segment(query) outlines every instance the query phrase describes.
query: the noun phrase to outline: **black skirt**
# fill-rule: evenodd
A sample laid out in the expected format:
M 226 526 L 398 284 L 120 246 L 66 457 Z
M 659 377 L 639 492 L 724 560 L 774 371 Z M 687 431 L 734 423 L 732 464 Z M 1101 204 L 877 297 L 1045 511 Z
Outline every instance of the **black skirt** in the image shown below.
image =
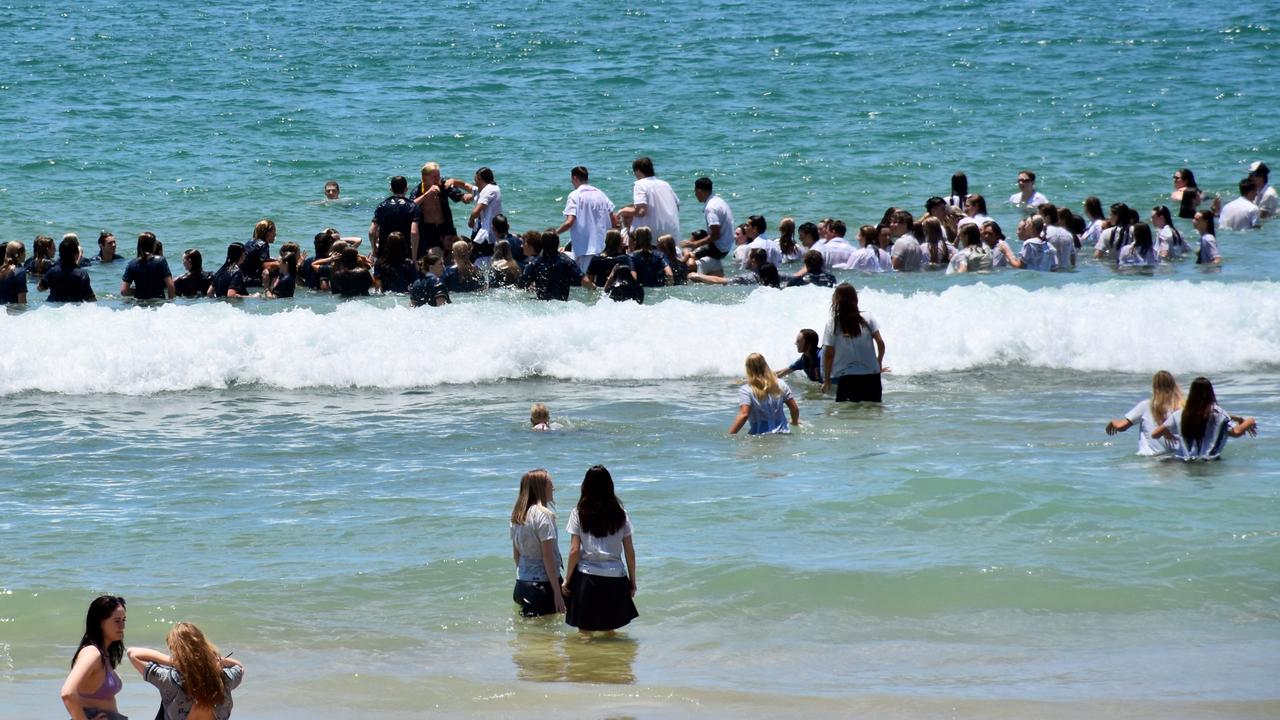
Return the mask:
M 544 581 L 535 581 L 517 580 L 513 593 L 513 600 L 520 607 L 521 615 L 527 617 L 537 617 L 556 613 L 553 590 L 550 582 Z
M 566 623 L 583 631 L 607 631 L 623 627 L 639 615 L 631 596 L 631 585 L 628 577 L 613 577 L 592 575 L 579 571 L 574 573 L 570 585 L 571 593 L 565 599 L 567 607 Z
M 881 377 L 880 373 L 860 375 L 847 375 L 834 378 L 837 382 L 836 402 L 882 402 L 882 388 Z

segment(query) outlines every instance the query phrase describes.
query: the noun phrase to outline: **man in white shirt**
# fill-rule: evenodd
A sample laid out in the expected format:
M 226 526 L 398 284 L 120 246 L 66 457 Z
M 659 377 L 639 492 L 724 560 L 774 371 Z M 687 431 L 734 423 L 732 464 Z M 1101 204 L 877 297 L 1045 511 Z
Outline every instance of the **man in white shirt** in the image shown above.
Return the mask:
M 605 233 L 617 225 L 617 218 L 614 212 L 614 205 L 606 194 L 588 183 L 589 173 L 583 165 L 571 169 L 571 181 L 575 189 L 569 193 L 563 213 L 565 220 L 555 232 L 558 236 L 568 229 L 570 233 L 573 256 L 584 273 L 592 259 L 603 251 Z
M 1233 200 L 1221 208 L 1218 227 L 1233 230 L 1245 230 L 1258 227 L 1260 223 L 1260 208 L 1253 202 L 1256 195 L 1256 187 L 1251 179 L 1247 178 L 1240 181 L 1238 186 L 1240 197 Z
M 763 216 L 757 215 L 751 215 L 745 225 L 748 242 L 739 249 L 742 256 L 740 262 L 744 269 L 749 269 L 747 265 L 751 249 L 762 248 L 767 253 L 768 261 L 778 267 L 782 266 L 782 254 L 777 242 L 766 237 L 767 222 Z
M 706 258 L 721 259 L 734 250 L 734 220 L 731 209 L 725 200 L 713 191 L 713 183 L 709 177 L 701 177 L 695 181 L 694 189 L 695 197 L 702 203 L 707 233 L 707 237 L 698 240 L 688 239 L 680 243 L 680 247 L 693 251 L 699 260 Z
M 893 269 L 897 271 L 908 272 L 922 271 L 923 255 L 919 242 L 911 232 L 913 217 L 908 211 L 899 210 L 893 213 L 890 223 L 890 233 L 894 240 L 891 252 Z
M 849 261 L 855 249 L 846 239 L 847 227 L 843 220 L 831 220 L 828 225 L 832 237 L 818 250 L 823 256 L 826 267 L 842 266 Z
M 496 184 L 493 171 L 488 167 L 482 167 L 476 171 L 474 178 L 475 185 L 466 185 L 467 192 L 473 196 L 476 204 L 468 219 L 468 226 L 474 230 L 473 236 L 481 230 L 485 231 L 487 236 L 492 236 L 492 218 L 502 212 L 502 204 L 500 187 Z
M 1254 200 L 1260 210 L 1260 219 L 1266 219 L 1276 215 L 1280 208 L 1280 197 L 1275 188 L 1269 185 L 1269 168 L 1264 162 L 1256 161 L 1250 167 L 1250 177 L 1257 188 Z
M 1037 209 L 1044 223 L 1044 240 L 1053 246 L 1056 250 L 1059 264 L 1055 269 L 1064 270 L 1076 268 L 1077 252 L 1075 240 L 1070 231 L 1058 225 L 1058 209 L 1052 203 L 1044 203 Z
M 679 201 L 674 191 L 668 183 L 656 177 L 652 160 L 648 157 L 639 157 L 633 163 L 633 173 L 636 178 L 633 188 L 633 208 L 635 213 L 631 226 L 632 231 L 640 227 L 649 227 L 655 239 L 670 233 L 675 239 L 681 237 L 679 217 Z
M 1035 214 L 1039 206 L 1049 202 L 1047 198 L 1035 189 L 1036 176 L 1034 172 L 1024 170 L 1018 174 L 1017 182 L 1020 190 L 1009 197 L 1009 202 L 1017 207 L 1027 216 Z

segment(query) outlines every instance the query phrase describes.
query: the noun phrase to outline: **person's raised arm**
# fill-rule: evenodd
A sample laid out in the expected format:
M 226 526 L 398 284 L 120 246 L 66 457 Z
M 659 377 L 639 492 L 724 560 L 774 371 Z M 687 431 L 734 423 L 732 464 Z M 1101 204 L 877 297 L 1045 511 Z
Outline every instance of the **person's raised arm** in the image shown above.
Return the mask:
M 127 655 L 131 663 L 137 672 L 145 677 L 145 675 L 148 664 L 153 662 L 162 665 L 172 665 L 172 659 L 166 654 L 151 649 L 138 647 L 132 647 L 127 650 Z

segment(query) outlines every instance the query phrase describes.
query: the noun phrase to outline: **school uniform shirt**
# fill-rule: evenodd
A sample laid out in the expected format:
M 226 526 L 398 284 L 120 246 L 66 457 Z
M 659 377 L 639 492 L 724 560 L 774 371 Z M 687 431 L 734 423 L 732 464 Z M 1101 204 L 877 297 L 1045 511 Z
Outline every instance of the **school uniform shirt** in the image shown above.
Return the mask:
M 665 286 L 667 282 L 665 270 L 668 266 L 666 259 L 660 254 L 654 252 L 638 251 L 630 254 L 631 267 L 635 271 L 637 282 L 646 287 L 656 287 Z
M 1050 272 L 1058 266 L 1059 262 L 1056 250 L 1052 245 L 1038 238 L 1034 238 L 1024 241 L 1020 253 L 1020 258 L 1026 269 L 1044 272 Z
M 1197 253 L 1197 264 L 1208 264 L 1212 263 L 1214 259 L 1221 257 L 1217 244 L 1215 235 L 1209 234 L 1202 234 L 1200 240 L 1200 244 Z
M 847 266 L 858 249 L 853 247 L 845 238 L 837 236 L 824 243 L 819 251 L 823 256 L 825 265 L 829 267 L 835 267 L 839 265 Z
M 552 300 L 567 301 L 572 287 L 581 283 L 583 276 L 582 271 L 574 259 L 558 252 L 555 257 L 551 258 L 541 255 L 532 260 L 526 267 L 517 283 L 518 287 L 523 288 L 533 287 L 539 300 Z
M 1260 224 L 1260 208 L 1245 197 L 1239 197 L 1222 207 L 1219 220 L 1218 227 L 1234 230 L 1244 230 L 1256 227 Z
M 784 380 L 777 380 L 781 393 L 778 395 L 767 395 L 763 398 L 757 397 L 750 386 L 745 384 L 739 388 L 739 405 L 745 405 L 749 407 L 747 425 L 749 434 L 789 434 L 789 428 L 787 401 L 795 399 L 792 392 Z
M 244 256 L 240 264 L 241 270 L 244 276 L 246 285 L 259 287 L 262 283 L 262 274 L 263 264 L 270 259 L 270 253 L 269 244 L 263 239 L 252 239 L 244 244 Z
M 605 285 L 615 266 L 621 264 L 631 269 L 631 261 L 629 256 L 625 254 L 614 256 L 597 255 L 591 259 L 586 272 L 596 286 L 601 287 Z
M 681 238 L 679 216 L 679 203 L 678 196 L 667 182 L 656 177 L 645 177 L 636 181 L 633 186 L 633 205 L 643 204 L 647 207 L 645 216 L 636 215 L 632 220 L 631 226 L 632 234 L 638 227 L 650 227 L 655 241 L 665 234 L 669 234 L 678 240 Z M 721 228 L 722 232 L 728 232 L 730 239 L 733 235 L 733 226 Z
M 412 261 L 406 259 L 396 266 L 388 266 L 380 263 L 374 265 L 373 276 L 380 280 L 382 292 L 407 293 L 409 286 L 418 278 L 418 271 Z
M 1077 251 L 1074 238 L 1070 232 L 1064 228 L 1055 225 L 1045 227 L 1045 240 L 1054 247 L 1058 260 L 1058 267 L 1064 270 L 1070 269 L 1073 260 L 1077 255 Z
M 954 254 L 951 259 L 946 270 L 946 274 L 953 274 L 959 272 L 960 267 L 964 267 L 966 272 L 979 272 L 988 271 L 993 268 L 993 254 L 986 246 L 970 246 Z
M 813 285 L 823 287 L 835 287 L 837 280 L 835 276 L 827 272 L 822 272 L 816 273 L 808 272 L 802 276 L 790 278 L 787 282 L 787 287 L 795 287 L 809 285 Z
M 862 311 L 861 316 L 864 323 L 858 337 L 845 336 L 836 326 L 834 318 L 828 321 L 824 329 L 822 341 L 824 348 L 834 348 L 834 353 L 831 375 L 832 380 L 848 375 L 859 375 L 880 374 L 880 368 L 873 336 L 879 329 L 877 321 L 868 313 Z
M 1178 435 L 1168 436 L 1162 439 L 1152 439 L 1152 433 L 1162 425 L 1157 423 L 1152 413 L 1151 399 L 1144 399 L 1125 414 L 1125 418 L 1135 427 L 1139 430 L 1138 447 L 1138 455 L 1153 456 L 1163 455 L 1177 451 L 1181 443 Z M 1180 414 L 1180 410 L 1176 410 L 1174 414 Z
M 882 261 L 881 253 L 878 247 L 868 247 L 859 248 L 850 253 L 846 261 L 839 264 L 830 264 L 834 269 L 849 270 L 874 273 L 892 271 L 891 258 L 886 266 Z
M 1180 442 L 1177 451 L 1178 457 L 1184 461 L 1213 460 L 1219 459 L 1229 437 L 1228 430 L 1231 426 L 1230 415 L 1219 406 L 1215 405 L 1206 424 L 1204 434 L 1200 440 L 1188 443 L 1182 435 L 1181 426 L 1181 411 L 1173 413 L 1165 420 L 1163 427 L 1169 430 Z
M 209 272 L 202 272 L 197 275 L 186 273 L 175 280 L 175 290 L 177 296 L 187 298 L 204 297 L 212 283 L 213 277 Z
M 510 523 L 510 534 L 513 546 L 519 552 L 519 559 L 517 563 L 517 580 L 545 583 L 559 578 L 548 578 L 542 555 L 543 542 L 551 540 L 554 546 L 554 567 L 563 568 L 562 556 L 558 544 L 558 534 L 556 524 L 556 516 L 546 508 L 536 505 L 528 509 L 523 524 Z
M 271 287 L 272 294 L 279 298 L 290 298 L 294 297 L 296 289 L 296 280 L 294 275 L 285 273 L 281 273 L 275 280 Z
M 591 185 L 584 183 L 569 193 L 563 213 L 565 217 L 574 216 L 574 223 L 569 229 L 574 258 L 597 255 L 604 251 L 604 235 L 612 226 L 612 216 L 615 206 L 605 193 Z
M 1029 215 L 1035 213 L 1040 205 L 1044 204 L 1049 202 L 1046 196 L 1038 191 L 1033 191 L 1033 194 L 1024 203 L 1021 192 L 1015 193 L 1010 196 L 1008 202 L 1016 206 L 1025 214 Z
M 373 285 L 372 275 L 362 267 L 357 269 L 334 272 L 331 281 L 331 291 L 343 297 L 354 297 L 367 296 Z
M 409 287 L 408 292 L 411 303 L 414 307 L 427 306 L 434 306 L 437 299 L 443 297 L 446 303 L 450 302 L 449 294 L 442 281 L 432 273 L 428 273 L 415 280 Z
M 90 283 L 89 275 L 83 268 L 77 267 L 67 270 L 60 262 L 56 262 L 45 272 L 44 281 L 50 292 L 47 302 L 78 302 L 87 301 L 95 296 Z
M 27 271 L 21 267 L 12 269 L 6 278 L 0 281 L 0 304 L 14 303 L 18 301 L 18 295 L 27 293 Z
M 482 230 L 492 235 L 492 219 L 497 215 L 502 213 L 502 200 L 500 187 L 495 183 L 490 183 L 477 193 L 474 200 L 477 206 L 484 203 L 485 207 L 476 220 L 476 231 Z
M 1171 257 L 1180 257 L 1184 255 L 1188 252 L 1189 248 L 1182 235 L 1171 225 L 1167 225 L 1160 229 L 1158 235 L 1158 239 L 1160 252 L 1165 253 Z
M 802 355 L 788 367 L 793 371 L 799 372 L 803 372 L 808 379 L 814 382 L 822 382 L 822 349 L 821 345 L 817 350 L 817 357 L 811 357 L 807 355 Z
M 169 266 L 164 256 L 152 255 L 145 259 L 141 258 L 135 258 L 128 263 L 123 275 L 123 281 L 133 285 L 135 298 L 140 300 L 163 299 L 166 293 L 166 287 L 165 278 L 172 277 Z
M 731 209 L 725 200 L 718 195 L 712 194 L 704 205 L 704 218 L 708 233 L 713 226 L 719 226 L 719 235 L 714 245 L 721 252 L 727 254 L 734 249 L 734 233 L 735 225 Z
M 228 297 L 228 291 L 233 289 L 241 295 L 248 295 L 248 290 L 239 265 L 232 265 L 218 269 L 212 279 L 212 286 L 214 290 L 214 297 Z
M 1153 245 L 1144 253 L 1139 250 L 1137 243 L 1130 243 L 1121 250 L 1118 260 L 1118 264 L 1128 266 L 1157 266 L 1159 262 L 1156 246 Z
M 623 539 L 633 534 L 632 527 L 628 516 L 621 528 L 609 536 L 600 538 L 583 531 L 576 506 L 571 512 L 567 526 L 567 532 L 580 538 L 580 553 L 577 570 L 590 575 L 609 577 L 626 577 L 626 571 L 623 555 L 624 550 Z
M 899 270 L 903 272 L 921 271 L 924 260 L 919 241 L 911 233 L 906 233 L 894 240 L 891 253 L 892 260 L 899 260 L 901 265 Z
M 410 200 L 402 196 L 392 196 L 385 199 L 375 210 L 373 220 L 378 226 L 379 244 L 393 232 L 402 232 L 406 242 L 410 241 L 412 223 L 420 212 L 419 207 Z

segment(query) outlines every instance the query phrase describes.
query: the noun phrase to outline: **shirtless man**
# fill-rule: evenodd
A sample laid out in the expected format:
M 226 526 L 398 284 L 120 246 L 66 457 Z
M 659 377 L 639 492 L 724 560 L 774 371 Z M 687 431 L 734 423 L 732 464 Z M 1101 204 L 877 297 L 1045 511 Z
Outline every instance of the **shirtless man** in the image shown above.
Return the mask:
M 465 182 L 455 179 L 442 180 L 439 165 L 433 161 L 422 165 L 421 174 L 422 180 L 412 194 L 419 211 L 411 227 L 410 236 L 410 247 L 412 258 L 416 262 L 420 254 L 425 254 L 427 249 L 434 247 L 441 249 L 443 253 L 445 239 L 456 236 L 457 232 L 453 220 L 450 202 L 470 203 L 473 197 L 464 191 Z

